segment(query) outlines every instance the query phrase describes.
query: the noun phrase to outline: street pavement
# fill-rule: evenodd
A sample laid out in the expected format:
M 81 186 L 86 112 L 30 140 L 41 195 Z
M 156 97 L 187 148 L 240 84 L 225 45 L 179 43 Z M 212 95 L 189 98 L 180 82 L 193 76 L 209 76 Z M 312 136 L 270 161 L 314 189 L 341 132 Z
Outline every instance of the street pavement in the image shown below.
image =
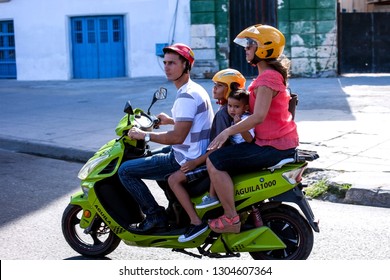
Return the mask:
M 291 78 L 289 85 L 293 93 L 297 93 L 299 99 L 295 117 L 300 137 L 300 149 L 313 150 L 318 152 L 321 158 L 309 163 L 309 170 L 319 178 L 324 178 L 331 184 L 352 184 L 351 188 L 342 202 L 390 208 L 390 74 L 377 74 L 375 75 L 354 75 L 329 78 Z M 133 106 L 147 110 L 154 92 L 161 86 L 168 89 L 168 100 L 158 101 L 150 111 L 155 114 L 162 112 L 169 113 L 175 97 L 176 89 L 165 77 L 145 77 L 143 78 L 132 78 L 93 80 L 47 81 L 30 81 L 0 80 L 0 148 L 26 153 L 30 153 L 55 158 L 84 162 L 103 144 L 116 137 L 115 128 L 123 113 L 125 102 L 129 99 Z M 207 91 L 211 94 L 213 84 L 211 80 L 196 79 Z M 152 148 L 159 146 L 152 143 Z

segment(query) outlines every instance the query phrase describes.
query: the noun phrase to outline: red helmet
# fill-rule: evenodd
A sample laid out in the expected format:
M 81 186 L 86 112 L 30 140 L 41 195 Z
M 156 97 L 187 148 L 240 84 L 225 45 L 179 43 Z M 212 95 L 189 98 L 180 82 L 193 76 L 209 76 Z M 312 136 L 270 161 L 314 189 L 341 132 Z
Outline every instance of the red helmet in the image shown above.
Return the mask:
M 193 65 L 195 60 L 194 53 L 190 47 L 184 44 L 180 43 L 177 43 L 170 46 L 168 46 L 164 48 L 163 49 L 164 54 L 169 50 L 173 51 L 177 53 L 183 57 L 189 62 L 190 68 L 191 69 Z

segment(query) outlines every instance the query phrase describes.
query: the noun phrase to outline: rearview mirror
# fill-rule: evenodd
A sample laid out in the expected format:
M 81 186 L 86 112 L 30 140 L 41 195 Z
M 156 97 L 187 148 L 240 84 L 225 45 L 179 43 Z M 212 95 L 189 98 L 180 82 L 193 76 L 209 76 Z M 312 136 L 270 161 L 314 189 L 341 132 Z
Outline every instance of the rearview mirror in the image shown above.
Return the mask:
M 167 95 L 167 89 L 162 87 L 161 86 L 159 90 L 155 92 L 154 97 L 155 98 L 158 100 L 161 100 L 166 99 Z
M 132 115 L 134 114 L 130 101 L 127 101 L 124 108 L 124 112 L 127 114 Z
M 167 89 L 163 87 L 160 87 L 159 90 L 158 90 L 154 93 L 152 101 L 148 109 L 148 110 L 147 114 L 150 115 L 150 110 L 152 106 L 157 100 L 161 100 L 166 99 L 167 95 Z

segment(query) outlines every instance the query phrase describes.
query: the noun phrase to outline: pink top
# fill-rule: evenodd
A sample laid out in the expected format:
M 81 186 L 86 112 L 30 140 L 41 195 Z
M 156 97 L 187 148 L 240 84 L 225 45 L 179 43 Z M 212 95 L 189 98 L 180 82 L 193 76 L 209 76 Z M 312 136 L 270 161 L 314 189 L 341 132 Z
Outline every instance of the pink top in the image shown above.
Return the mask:
M 256 98 L 255 89 L 260 86 L 265 86 L 277 91 L 277 95 L 273 97 L 269 110 L 265 119 L 263 122 L 255 127 L 255 143 L 260 146 L 271 146 L 280 150 L 284 150 L 297 147 L 299 145 L 299 141 L 296 124 L 292 118 L 292 114 L 288 111 L 290 95 L 286 87 L 283 82 L 283 76 L 275 70 L 266 70 L 258 76 L 255 80 L 254 79 L 248 88 L 250 95 L 250 101 L 249 99 L 250 112 L 253 113 Z

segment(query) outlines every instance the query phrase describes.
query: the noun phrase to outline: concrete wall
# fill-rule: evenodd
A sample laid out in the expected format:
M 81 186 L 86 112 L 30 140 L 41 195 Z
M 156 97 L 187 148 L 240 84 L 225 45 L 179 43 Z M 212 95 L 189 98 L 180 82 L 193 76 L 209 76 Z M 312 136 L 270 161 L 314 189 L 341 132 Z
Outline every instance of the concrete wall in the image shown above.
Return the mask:
M 77 16 L 124 15 L 125 31 L 126 72 L 128 77 L 151 76 L 164 76 L 162 59 L 155 55 L 155 49 L 156 43 L 164 43 L 181 42 L 191 44 L 190 13 L 190 0 L 180 0 L 175 14 L 177 0 L 84 0 L 12 0 L 0 4 L 0 21 L 13 19 L 15 32 L 17 75 L 17 80 L 66 80 L 72 78 L 72 61 L 70 31 L 70 17 Z
M 367 12 L 367 0 L 338 0 L 338 1 L 340 4 L 340 9 L 341 7 L 342 12 Z
M 342 12 L 352 13 L 353 12 L 390 12 L 390 1 L 388 0 L 338 0 Z

